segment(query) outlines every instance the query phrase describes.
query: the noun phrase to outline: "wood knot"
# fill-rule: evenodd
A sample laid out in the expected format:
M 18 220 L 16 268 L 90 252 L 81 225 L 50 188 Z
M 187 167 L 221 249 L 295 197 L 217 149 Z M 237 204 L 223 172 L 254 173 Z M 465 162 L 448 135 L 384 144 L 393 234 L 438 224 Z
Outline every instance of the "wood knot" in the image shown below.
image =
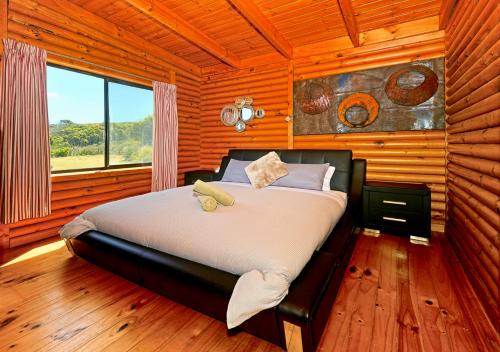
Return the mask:
M 367 276 L 371 276 L 372 272 L 371 273 L 370 268 L 369 270 L 368 268 L 364 270 L 363 274 Z
M 416 333 L 420 332 L 419 331 L 419 327 L 417 326 L 413 326 L 411 327 L 411 331 L 412 331 Z
M 433 305 L 433 302 L 431 300 L 427 299 L 426 301 L 425 299 L 425 303 L 428 305 Z
M 351 273 L 355 273 L 357 270 L 356 265 L 355 267 L 354 265 L 350 267 L 349 270 Z
M 7 318 L 0 322 L 0 329 L 8 325 L 14 321 L 14 320 L 18 318 L 17 314 L 16 316 L 12 316 Z
M 127 328 L 129 324 L 127 323 L 124 324 L 118 328 L 117 333 L 121 332 L 122 331 Z

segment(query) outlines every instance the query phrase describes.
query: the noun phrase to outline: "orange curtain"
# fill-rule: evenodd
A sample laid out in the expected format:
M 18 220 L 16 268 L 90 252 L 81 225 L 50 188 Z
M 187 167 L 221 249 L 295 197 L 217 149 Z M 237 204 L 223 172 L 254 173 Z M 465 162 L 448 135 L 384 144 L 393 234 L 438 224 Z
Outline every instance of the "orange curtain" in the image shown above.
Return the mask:
M 12 223 L 25 219 L 50 215 L 50 153 L 47 96 L 46 79 L 46 54 L 44 50 L 8 39 L 4 39 L 4 58 L 2 62 L 0 81 L 0 146 L 1 150 L 0 167 L 1 178 L 0 197 L 0 214 L 2 223 Z
M 177 183 L 178 134 L 178 122 L 176 98 L 176 86 L 174 85 L 161 82 L 153 82 L 154 104 L 153 148 L 152 173 L 152 191 L 159 191 L 170 188 L 176 187 Z

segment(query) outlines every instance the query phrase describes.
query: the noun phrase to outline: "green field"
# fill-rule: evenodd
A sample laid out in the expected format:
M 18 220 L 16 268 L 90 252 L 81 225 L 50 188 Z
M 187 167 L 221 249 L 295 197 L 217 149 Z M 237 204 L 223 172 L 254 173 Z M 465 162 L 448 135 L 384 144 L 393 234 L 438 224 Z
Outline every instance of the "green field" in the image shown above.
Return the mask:
M 86 155 L 84 156 L 77 156 L 59 157 L 55 157 L 51 158 L 51 163 L 52 171 L 57 171 L 74 169 L 95 168 L 100 167 L 104 167 L 104 155 Z M 123 156 L 117 155 L 110 155 L 110 164 L 118 164 L 123 163 L 124 159 Z

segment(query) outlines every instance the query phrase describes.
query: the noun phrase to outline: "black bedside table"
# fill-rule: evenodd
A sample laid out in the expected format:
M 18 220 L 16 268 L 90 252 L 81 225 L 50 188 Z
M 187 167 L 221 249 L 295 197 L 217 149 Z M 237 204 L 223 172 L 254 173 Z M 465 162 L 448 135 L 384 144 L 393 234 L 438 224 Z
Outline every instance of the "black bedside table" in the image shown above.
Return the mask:
M 213 170 L 199 170 L 195 171 L 185 172 L 185 185 L 191 185 L 195 183 L 198 179 L 203 181 L 205 182 L 209 182 L 214 181 L 214 176 L 215 178 L 216 174 Z
M 379 230 L 390 233 L 402 235 L 410 235 L 410 239 L 414 241 L 428 242 L 431 236 L 430 193 L 430 189 L 424 184 L 391 183 L 389 182 L 367 182 L 364 187 L 363 192 L 363 223 L 365 228 Z

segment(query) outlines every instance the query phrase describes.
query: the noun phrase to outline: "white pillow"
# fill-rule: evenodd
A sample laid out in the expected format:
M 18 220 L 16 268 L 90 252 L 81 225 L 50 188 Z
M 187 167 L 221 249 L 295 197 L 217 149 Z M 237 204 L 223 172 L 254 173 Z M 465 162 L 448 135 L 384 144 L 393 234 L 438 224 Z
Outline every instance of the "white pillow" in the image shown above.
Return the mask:
M 333 166 L 329 166 L 324 178 L 322 190 L 325 191 L 329 191 L 331 190 L 330 183 L 334 173 L 335 169 L 335 167 Z
M 222 177 L 221 182 L 228 182 L 247 183 L 251 183 L 245 171 L 245 167 L 246 167 L 253 161 L 246 161 L 231 159 L 227 166 Z
M 296 164 L 290 163 L 292 164 L 286 164 L 288 171 L 288 175 L 280 178 L 271 184 L 273 186 L 315 190 L 322 191 L 324 178 L 329 166 L 329 163 L 319 164 L 301 164 L 303 163 Z

